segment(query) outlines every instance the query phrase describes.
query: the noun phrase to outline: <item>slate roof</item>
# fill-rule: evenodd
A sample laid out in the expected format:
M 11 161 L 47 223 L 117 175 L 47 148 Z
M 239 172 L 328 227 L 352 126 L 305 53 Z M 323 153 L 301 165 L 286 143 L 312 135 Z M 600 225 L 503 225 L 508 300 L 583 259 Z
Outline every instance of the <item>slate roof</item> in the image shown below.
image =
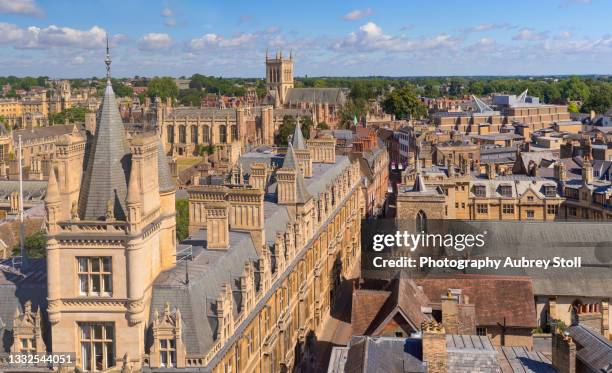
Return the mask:
M 577 359 L 585 365 L 597 372 L 605 372 L 612 362 L 612 343 L 608 340 L 604 338 L 599 334 L 579 325 L 569 326 L 567 330 L 569 334 L 577 345 L 576 354 Z
M 447 368 L 448 372 L 459 373 L 486 372 L 499 372 L 499 364 L 497 360 L 497 352 L 491 343 L 490 339 L 486 336 L 464 335 L 456 335 L 446 334 L 446 346 L 448 359 L 447 362 Z
M 12 131 L 13 137 L 13 141 L 17 142 L 20 134 L 23 142 L 33 139 L 54 137 L 58 137 L 63 135 L 72 133 L 75 129 L 80 132 L 84 134 L 84 125 L 80 124 L 65 124 L 63 125 L 56 125 L 43 127 L 39 127 L 31 129 L 27 129 L 17 130 Z
M 81 220 L 99 220 L 105 218 L 107 207 L 107 202 L 111 199 L 114 203 L 114 218 L 121 220 L 125 219 L 125 201 L 127 193 L 127 182 L 131 165 L 131 158 L 123 124 L 116 103 L 115 95 L 109 82 L 106 86 L 101 108 L 98 114 L 96 132 L 86 155 L 87 164 L 81 187 L 79 203 L 79 209 Z
M 213 344 L 218 321 L 214 313 L 216 301 L 224 283 L 232 284 L 242 273 L 246 261 L 252 261 L 258 258 L 257 252 L 248 233 L 230 231 L 230 247 L 226 250 L 209 250 L 206 246 L 206 230 L 200 230 L 181 243 L 193 246 L 194 254 L 194 261 L 180 263 L 174 268 L 160 274 L 154 283 L 150 312 L 150 321 L 153 321 L 154 309 L 162 310 L 167 302 L 172 306 L 180 309 L 183 321 L 183 338 L 188 354 L 199 354 L 207 352 Z M 239 302 L 234 301 L 234 317 L 238 314 Z M 185 285 L 186 273 L 189 272 L 189 284 Z
M 227 109 L 217 108 L 207 108 L 184 107 L 180 107 L 172 110 L 172 112 L 167 115 L 166 120 L 170 120 L 175 119 L 179 120 L 184 119 L 194 119 L 199 118 L 210 119 L 215 118 L 219 120 L 225 119 L 226 117 L 230 117 L 230 119 L 235 119 L 237 114 L 237 110 L 232 108 Z
M 524 346 L 517 347 L 513 346 L 496 346 L 498 353 L 498 358 L 502 373 L 555 373 L 557 372 L 552 366 L 550 359 L 541 352 L 534 351 L 530 351 Z
M 160 140 L 158 143 L 158 160 L 157 164 L 158 168 L 158 174 L 159 192 L 168 192 L 176 189 L 176 185 L 170 171 L 170 169 L 167 155 L 165 153 L 164 148 Z
M 302 150 L 306 149 L 306 146 L 304 138 L 301 129 L 301 125 L 298 118 L 295 128 L 292 140 L 292 144 L 294 149 Z
M 426 372 L 426 367 L 422 360 L 422 344 L 420 339 L 408 338 L 409 339 L 384 337 L 354 336 L 349 343 L 349 349 L 343 372 L 350 373 L 376 373 L 399 372 Z
M 286 155 L 283 162 L 282 169 L 289 170 L 296 170 L 296 203 L 304 203 L 311 199 L 312 197 L 307 188 L 304 179 L 303 174 L 300 170 L 298 161 L 292 146 L 290 143 Z
M 428 277 L 416 280 L 418 284 L 422 286 L 423 291 L 433 304 L 439 304 L 442 295 L 446 294 L 449 288 L 457 288 L 462 290 L 462 295 L 469 296 L 469 302 L 475 305 L 476 325 L 496 325 L 506 320 L 507 326 L 536 328 L 536 314 L 533 305 L 534 298 L 532 280 L 527 277 L 462 275 L 444 277 Z
M 230 247 L 226 250 L 207 250 L 206 245 L 206 230 L 201 230 L 181 243 L 193 246 L 193 261 L 179 263 L 176 267 L 160 274 L 153 285 L 150 319 L 152 321 L 155 309 L 162 310 L 166 303 L 181 310 L 183 322 L 183 339 L 189 355 L 199 355 L 207 353 L 214 343 L 217 324 L 216 317 L 213 317 L 216 299 L 222 289 L 223 283 L 231 283 L 234 297 L 234 315 L 237 315 L 241 300 L 237 291 L 236 279 L 242 274 L 245 262 L 259 259 L 259 254 L 253 245 L 250 234 L 244 232 L 230 231 Z M 276 204 L 274 196 L 276 183 L 272 183 L 264 196 L 264 222 L 265 240 L 268 245 L 273 245 L 277 231 L 285 232 L 287 223 L 291 219 L 286 206 Z M 316 195 L 325 190 L 327 184 L 343 172 L 350 163 L 347 156 L 336 156 L 336 164 L 313 164 L 313 177 L 304 182 L 305 191 L 311 195 Z M 272 292 L 281 284 L 277 280 L 268 292 Z M 258 309 L 263 307 L 265 301 L 261 301 L 254 307 Z M 234 334 L 238 336 L 245 324 L 244 322 Z M 187 268 L 189 272 L 189 284 L 185 283 Z M 259 278 L 256 267 L 256 286 L 258 286 Z M 296 256 L 303 255 L 304 250 Z M 295 265 L 295 261 L 288 266 Z
M 296 103 L 305 102 L 309 103 L 316 102 L 317 104 L 324 103 L 336 105 L 343 105 L 346 100 L 346 96 L 341 88 L 290 88 L 287 92 L 284 102 L 289 104 Z
M 353 336 L 349 343 L 344 370 L 332 370 L 331 364 L 328 373 L 344 372 L 349 373 L 371 373 L 406 372 L 427 372 L 427 366 L 422 361 L 422 340 L 418 338 L 399 338 L 383 337 Z M 491 343 L 488 337 L 464 335 L 446 335 L 446 347 L 448 355 L 447 366 L 448 371 L 455 373 L 492 372 L 499 373 L 500 367 L 497 358 L 497 352 Z
M 24 180 L 23 185 L 24 203 L 33 202 L 43 202 L 46 194 L 47 186 L 47 182 L 45 181 Z M 0 203 L 4 200 L 8 200 L 12 192 L 19 192 L 19 180 L 0 180 Z
M 47 284 L 46 273 L 46 261 L 43 259 L 30 259 L 28 267 L 20 271 L 26 276 L 25 278 L 0 270 L 0 320 L 3 320 L 0 324 L 0 355 L 5 352 L 9 351 L 12 341 L 7 332 L 11 331 L 13 327 L 13 318 L 16 308 L 23 310 L 23 306 L 29 299 L 32 303 L 32 309 L 37 310 L 41 308 L 43 319 L 46 318 L 47 299 L 46 284 Z M 0 261 L 0 264 L 11 266 L 11 261 L 9 260 Z M 46 341 L 46 335 L 43 335 Z

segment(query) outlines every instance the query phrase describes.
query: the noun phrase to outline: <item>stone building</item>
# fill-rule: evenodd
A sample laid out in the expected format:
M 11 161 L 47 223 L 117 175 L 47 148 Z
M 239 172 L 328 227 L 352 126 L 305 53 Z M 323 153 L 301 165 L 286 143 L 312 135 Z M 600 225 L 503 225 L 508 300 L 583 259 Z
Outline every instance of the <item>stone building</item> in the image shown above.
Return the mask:
M 144 132 L 129 138 L 124 133 L 111 84 L 107 84 L 94 135 L 87 147 L 68 140 L 61 144 L 51 168 L 46 196 L 47 260 L 32 261 L 21 269 L 26 276 L 10 275 L 0 277 L 0 305 L 0 317 L 4 323 L 0 361 L 5 361 L 8 350 L 21 348 L 55 351 L 76 351 L 76 363 L 82 370 L 101 371 L 115 366 L 124 370 L 185 368 L 216 372 L 245 371 L 280 371 L 308 363 L 311 342 L 329 313 L 342 280 L 359 262 L 360 215 L 363 210 L 360 188 L 361 177 L 358 163 L 334 154 L 334 140 L 324 137 L 307 141 L 296 135 L 285 155 L 268 154 L 268 162 L 245 162 L 245 167 L 230 171 L 227 180 L 213 185 L 198 185 L 189 189 L 191 237 L 177 245 L 175 237 L 175 192 L 157 133 Z M 28 299 L 15 295 L 28 286 Z
M 198 155 L 200 145 L 211 146 L 224 150 L 233 155 L 231 159 L 235 162 L 243 146 L 247 145 L 274 144 L 275 126 L 272 107 L 267 105 L 262 107 L 221 109 L 217 108 L 201 108 L 181 107 L 167 110 L 160 120 L 161 125 L 160 129 L 165 151 L 174 156 L 191 156 Z
M 27 180 L 42 180 L 48 178 L 50 163 L 55 158 L 59 143 L 63 141 L 70 141 L 84 145 L 86 141 L 86 134 L 85 130 L 81 125 L 75 124 L 60 125 L 19 130 L 14 130 L 6 134 L 6 140 L 3 145 L 2 136 L 0 133 L 0 178 L 5 178 L 11 180 L 18 180 L 19 168 L 18 158 L 16 154 L 19 143 L 19 137 L 21 137 L 22 143 L 22 164 L 24 173 L 23 177 Z
M 340 110 L 346 101 L 346 93 L 344 89 L 340 88 L 294 88 L 294 61 L 292 52 L 287 60 L 281 52 L 277 53 L 274 58 L 269 58 L 267 52 L 265 61 L 266 69 L 266 85 L 268 92 L 263 101 L 263 105 L 271 105 L 276 109 L 298 109 L 307 110 L 313 119 L 313 123 L 317 124 L 324 122 L 333 127 L 337 124 L 339 120 Z
M 437 128 L 446 132 L 456 130 L 463 134 L 480 135 L 502 132 L 502 126 L 520 123 L 527 125 L 532 131 L 549 127 L 554 123 L 562 124 L 570 121 L 570 115 L 565 105 L 552 105 L 540 104 L 539 99 L 527 95 L 527 90 L 518 96 L 512 95 L 500 95 L 494 96 L 492 104 L 488 104 L 473 95 L 473 111 L 455 111 L 439 112 L 432 115 L 433 121 Z
M 403 176 L 403 185 L 400 185 L 397 200 L 398 218 L 414 219 L 419 213 L 429 219 L 503 220 L 553 220 L 558 217 L 559 209 L 564 200 L 560 193 L 557 182 L 554 178 L 523 175 L 498 175 L 493 164 L 485 164 L 485 174 L 468 170 L 467 160 L 463 158 L 460 169 L 450 163 L 445 167 L 434 166 L 421 169 L 419 162 L 415 170 L 407 170 Z
M 308 362 L 310 341 L 319 330 L 328 313 L 341 280 L 358 261 L 361 200 L 359 187 L 361 178 L 358 164 L 345 156 L 322 158 L 326 151 L 317 151 L 317 140 L 304 141 L 298 126 L 286 154 L 282 155 L 268 153 L 244 154 L 239 161 L 238 172 L 227 181 L 217 185 L 198 185 L 188 189 L 191 237 L 184 241 L 189 259 L 159 277 L 154 283 L 151 313 L 167 302 L 180 310 L 186 354 L 183 362 L 175 361 L 188 367 L 207 367 L 215 372 L 260 370 L 269 372 L 295 369 L 297 363 Z

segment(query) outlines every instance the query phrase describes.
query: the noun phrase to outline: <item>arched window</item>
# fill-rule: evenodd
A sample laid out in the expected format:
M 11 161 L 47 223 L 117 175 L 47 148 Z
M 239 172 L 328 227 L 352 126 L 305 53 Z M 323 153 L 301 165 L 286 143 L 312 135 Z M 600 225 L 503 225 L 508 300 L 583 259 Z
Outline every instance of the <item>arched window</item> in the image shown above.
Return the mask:
M 427 232 L 427 218 L 425 213 L 421 210 L 417 213 L 416 218 L 416 231 L 419 232 Z
M 173 144 L 174 142 L 174 126 L 170 125 L 167 128 L 167 141 L 169 144 Z
M 203 133 L 202 132 L 203 138 L 203 143 L 209 143 L 210 141 L 210 130 L 208 126 L 204 126 L 202 129 Z
M 219 125 L 219 135 L 220 143 L 227 143 L 227 130 L 225 125 L 221 125 L 220 127 Z
M 179 143 L 184 144 L 186 143 L 186 126 L 182 125 L 180 126 L 179 127 Z
M 231 125 L 231 137 L 230 141 L 237 141 L 238 139 L 238 129 L 237 125 L 233 125 L 232 127 Z
M 191 142 L 196 145 L 198 144 L 198 127 L 194 125 L 194 126 L 191 127 Z

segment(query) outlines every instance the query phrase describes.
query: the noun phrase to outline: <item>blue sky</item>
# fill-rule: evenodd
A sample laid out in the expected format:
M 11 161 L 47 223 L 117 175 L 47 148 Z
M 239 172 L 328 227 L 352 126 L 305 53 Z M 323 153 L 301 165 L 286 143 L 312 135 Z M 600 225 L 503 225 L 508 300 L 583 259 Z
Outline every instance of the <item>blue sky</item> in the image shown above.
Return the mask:
M 59 78 L 100 76 L 104 74 L 104 43 L 106 33 L 110 34 L 114 76 L 190 75 L 194 73 L 221 76 L 260 77 L 264 75 L 263 59 L 266 50 L 294 52 L 296 75 L 352 76 L 375 75 L 400 76 L 431 75 L 612 74 L 612 0 L 601 0 L 415 1 L 411 0 L 343 1 L 326 0 L 292 1 L 253 1 L 105 0 L 101 1 L 39 0 L 0 0 L 0 75 L 46 75 Z

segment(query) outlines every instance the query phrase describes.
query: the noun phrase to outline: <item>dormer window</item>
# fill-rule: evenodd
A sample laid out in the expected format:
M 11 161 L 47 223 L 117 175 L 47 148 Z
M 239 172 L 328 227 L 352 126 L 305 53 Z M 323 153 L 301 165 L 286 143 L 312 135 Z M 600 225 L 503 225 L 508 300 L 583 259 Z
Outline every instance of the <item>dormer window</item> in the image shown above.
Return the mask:
M 544 186 L 544 193 L 546 197 L 556 197 L 557 192 L 555 186 L 547 185 L 548 186 Z
M 504 197 L 511 197 L 512 195 L 512 186 L 510 185 L 501 185 L 500 188 L 500 194 Z
M 486 195 L 486 187 L 483 185 L 478 185 L 474 186 L 474 195 L 478 197 L 485 197 Z

